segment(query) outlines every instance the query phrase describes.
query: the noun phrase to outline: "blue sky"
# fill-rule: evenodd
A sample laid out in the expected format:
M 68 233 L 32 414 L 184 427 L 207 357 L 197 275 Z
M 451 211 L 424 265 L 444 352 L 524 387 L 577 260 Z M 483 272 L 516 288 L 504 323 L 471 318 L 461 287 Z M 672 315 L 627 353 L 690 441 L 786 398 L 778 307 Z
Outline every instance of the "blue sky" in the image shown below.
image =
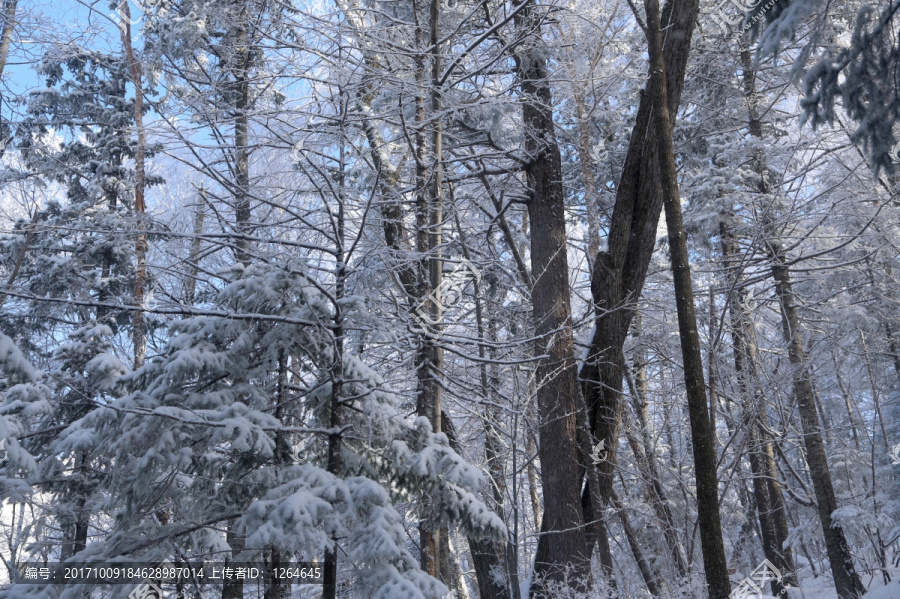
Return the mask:
M 2 115 L 4 119 L 16 118 L 9 101 L 15 98 L 26 98 L 28 93 L 45 85 L 36 72 L 35 67 L 49 46 L 54 43 L 74 43 L 97 50 L 117 50 L 120 44 L 118 31 L 110 17 L 114 13 L 106 0 L 21 0 L 18 4 L 17 17 L 18 24 L 14 32 L 9 56 L 0 87 L 3 95 Z M 138 17 L 141 13 L 133 2 L 130 6 L 133 14 Z

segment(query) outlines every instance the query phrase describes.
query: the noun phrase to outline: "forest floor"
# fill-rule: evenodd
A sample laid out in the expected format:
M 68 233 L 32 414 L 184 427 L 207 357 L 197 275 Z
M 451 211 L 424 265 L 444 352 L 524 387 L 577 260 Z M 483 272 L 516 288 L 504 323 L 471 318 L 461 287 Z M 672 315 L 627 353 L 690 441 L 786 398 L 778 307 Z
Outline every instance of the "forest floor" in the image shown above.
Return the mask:
M 870 589 L 862 599 L 900 599 L 900 569 L 892 569 L 890 573 L 892 580 L 889 584 L 885 585 L 881 576 L 863 576 L 863 583 Z M 837 596 L 829 580 L 825 578 L 801 578 L 801 584 L 799 588 L 789 590 L 791 599 L 837 599 Z M 763 595 L 752 599 L 776 599 L 770 595 Z

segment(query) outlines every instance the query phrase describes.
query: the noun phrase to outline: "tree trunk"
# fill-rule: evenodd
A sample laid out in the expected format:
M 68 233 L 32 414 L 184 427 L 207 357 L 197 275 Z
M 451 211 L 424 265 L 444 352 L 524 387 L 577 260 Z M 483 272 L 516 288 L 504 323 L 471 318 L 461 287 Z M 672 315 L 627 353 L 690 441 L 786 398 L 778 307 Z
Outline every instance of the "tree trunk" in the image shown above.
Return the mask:
M 231 549 L 231 558 L 225 562 L 226 566 L 237 557 L 244 550 L 245 544 L 245 539 L 236 531 L 236 522 L 232 520 L 227 523 L 226 541 Z M 244 580 L 233 578 L 224 580 L 221 599 L 244 599 Z
M 438 341 L 441 331 L 442 310 L 441 289 L 443 263 L 441 253 L 443 219 L 442 184 L 442 132 L 439 114 L 441 108 L 439 28 L 440 0 L 429 0 L 429 37 L 426 44 L 423 30 L 419 30 L 420 43 L 417 58 L 417 74 L 419 89 L 416 114 L 417 186 L 417 243 L 419 254 L 426 259 L 420 270 L 420 281 L 417 310 L 423 330 L 417 367 L 418 373 L 417 415 L 428 417 L 434 431 L 441 431 L 441 418 L 443 350 Z M 435 515 L 430 498 L 424 497 L 426 519 L 419 525 L 422 569 L 452 587 L 447 557 L 441 555 L 442 548 L 449 545 L 440 537 L 447 532 L 432 528 L 426 520 Z M 431 132 L 431 170 L 428 169 L 428 149 L 424 133 L 427 127 L 425 95 L 430 86 Z M 421 52 L 430 47 L 431 71 L 431 84 L 426 85 L 425 55 Z
M 590 132 L 590 122 L 585 103 L 584 92 L 578 81 L 573 81 L 573 94 L 579 131 L 577 150 L 581 167 L 588 227 L 588 258 L 589 264 L 593 264 L 600 247 L 600 218 L 597 204 L 596 183 L 591 163 Z
M 709 287 L 709 324 L 708 328 L 709 334 L 708 367 L 708 386 L 710 431 L 711 439 L 714 446 L 718 445 L 716 426 L 716 420 L 718 401 L 716 356 L 717 350 L 717 343 L 716 328 L 715 324 L 717 320 L 715 306 L 715 295 L 713 287 Z
M 668 497 L 659 472 L 655 447 L 650 433 L 647 403 L 648 399 L 646 365 L 643 350 L 639 347 L 634 350 L 633 362 L 634 378 L 626 371 L 625 373 L 632 399 L 632 403 L 638 422 L 632 425 L 627 409 L 623 410 L 626 434 L 640 470 L 647 482 L 650 499 L 657 516 L 662 524 L 664 537 L 672 553 L 676 574 L 679 579 L 687 576 L 687 561 L 684 546 L 678 536 L 678 530 Z M 632 338 L 638 340 L 643 332 L 640 312 L 636 312 L 632 329 Z M 638 430 L 639 438 L 629 434 L 629 429 Z
M 894 369 L 898 379 L 900 383 L 900 350 L 893 334 L 893 331 L 889 321 L 885 320 L 884 326 L 889 345 L 888 345 Z
M 250 261 L 249 249 L 250 245 L 248 237 L 250 233 L 249 223 L 251 216 L 249 162 L 249 130 L 248 113 L 250 105 L 250 87 L 249 76 L 251 56 L 249 46 L 248 17 L 246 5 L 239 14 L 239 21 L 236 25 L 236 44 L 233 69 L 235 79 L 233 83 L 235 96 L 234 115 L 234 169 L 235 227 L 237 235 L 235 246 L 235 258 L 245 266 L 249 265 Z
M 0 34 L 0 77 L 2 77 L 7 62 L 12 36 L 16 23 L 16 16 L 18 0 L 5 0 L 3 3 L 3 11 L 2 18 L 3 22 L 2 31 Z M 6 123 L 5 125 L 0 117 L 0 157 L 2 157 L 5 153 L 7 143 L 13 139 L 13 133 Z M 2 303 L 5 296 L 0 296 L 0 307 L 2 307 Z
M 288 368 L 287 357 L 282 349 L 278 354 L 276 378 L 276 390 L 273 403 L 273 412 L 277 421 L 284 424 L 284 408 L 288 401 L 287 392 L 287 384 Z M 271 578 L 267 577 L 264 583 L 264 599 L 289 599 L 291 592 L 291 578 Z M 264 549 L 263 556 L 264 562 L 268 571 L 273 572 L 287 564 L 283 554 L 278 546 L 269 546 Z M 276 466 L 284 466 L 290 454 L 290 448 L 283 432 L 278 432 L 275 436 L 275 446 L 273 460 Z
M 188 269 L 185 279 L 185 296 L 184 300 L 186 305 L 190 306 L 194 305 L 197 278 L 199 271 L 199 262 L 201 258 L 201 249 L 203 228 L 205 216 L 206 193 L 202 186 L 199 189 L 199 195 L 203 203 L 199 205 L 194 220 L 193 233 L 188 260 Z
M 88 485 L 87 478 L 89 470 L 88 452 L 80 451 L 77 456 L 72 478 L 70 483 L 74 497 L 74 522 L 71 529 L 64 531 L 68 539 L 62 546 L 60 561 L 64 562 L 86 548 L 88 536 L 90 513 L 86 508 L 88 492 Z
M 342 465 L 342 437 L 339 431 L 342 426 L 342 406 L 344 375 L 344 350 L 345 338 L 343 308 L 346 291 L 347 268 L 344 242 L 345 226 L 344 197 L 339 195 L 337 203 L 335 242 L 335 294 L 333 324 L 333 360 L 330 371 L 331 383 L 330 410 L 330 419 L 329 426 L 332 430 L 328 437 L 328 472 L 340 477 Z M 326 548 L 324 559 L 323 586 L 322 599 L 336 599 L 337 592 L 338 538 L 332 537 L 333 547 Z M 338 188 L 343 193 L 345 181 L 345 151 L 342 145 L 340 152 L 340 164 Z
M 263 599 L 290 599 L 291 595 L 291 578 L 284 579 L 272 577 L 265 580 L 265 587 Z M 265 565 L 268 571 L 273 572 L 279 568 L 283 568 L 286 564 L 281 551 L 276 548 L 267 548 L 266 553 Z
M 889 438 L 887 432 L 881 406 L 880 394 L 877 385 L 876 378 L 864 332 L 860 328 L 859 332 L 861 345 L 863 349 L 863 355 L 866 366 L 876 414 L 880 425 L 885 452 L 890 452 Z
M 594 461 L 594 447 L 598 447 L 592 437 L 587 417 L 588 411 L 582 397 L 578 396 L 577 416 L 578 422 L 578 439 L 582 455 L 585 459 L 579 479 L 585 479 L 585 485 L 582 494 L 582 509 L 589 554 L 596 543 L 602 573 L 607 583 L 607 591 L 610 596 L 615 596 L 619 593 L 615 575 L 613 558 L 609 542 L 609 532 L 604 509 L 607 503 L 602 494 L 599 474 Z M 600 460 L 605 459 L 605 451 Z
M 533 5 L 528 5 L 516 15 L 517 30 L 531 33 L 517 48 L 515 56 L 520 82 L 525 149 L 530 158 L 525 170 L 530 193 L 528 212 L 532 230 L 531 240 L 533 321 L 536 336 L 535 353 L 543 357 L 536 365 L 537 400 L 539 413 L 539 451 L 544 502 L 543 527 L 535 558 L 534 596 L 546 596 L 544 580 L 560 581 L 571 588 L 586 588 L 589 565 L 580 498 L 576 417 L 578 390 L 570 302 L 561 157 L 552 116 L 552 96 L 545 56 L 541 47 L 540 15 L 535 14 Z
M 659 582 L 649 564 L 640 545 L 637 535 L 632 526 L 624 507 L 615 495 L 611 498 L 613 504 L 619 515 L 631 551 L 643 579 L 652 597 L 662 597 L 662 592 Z
M 504 547 L 500 544 L 490 540 L 483 540 L 468 538 L 468 543 L 478 584 L 480 599 L 514 599 L 518 597 L 518 589 L 510 583 L 511 577 L 508 571 L 506 577 L 497 575 L 508 569 L 504 561 Z M 442 417 L 442 431 L 447 435 L 451 449 L 458 453 L 462 452 L 452 420 L 445 413 Z M 512 547 L 507 549 L 516 550 Z
M 781 596 L 785 585 L 797 586 L 793 557 L 790 548 L 783 548 L 788 536 L 784 501 L 775 466 L 771 439 L 767 431 L 766 400 L 759 388 L 757 348 L 752 320 L 746 308 L 746 294 L 742 286 L 742 277 L 737 269 L 740 258 L 728 221 L 729 215 L 724 215 L 720 224 L 724 267 L 728 273 L 730 295 L 728 303 L 734 352 L 735 369 L 743 401 L 745 418 L 749 438 L 748 454 L 753 477 L 752 481 L 765 557 L 782 572 L 784 578 L 772 582 L 773 595 Z
M 145 210 L 145 162 L 146 136 L 143 124 L 143 104 L 142 71 L 141 63 L 135 57 L 132 43 L 130 9 L 128 2 L 123 2 L 120 6 L 124 17 L 119 24 L 121 41 L 128 61 L 132 83 L 134 87 L 134 116 L 137 135 L 137 144 L 135 156 L 135 185 L 134 208 L 138 221 L 138 237 L 135 245 L 136 265 L 133 301 L 136 307 L 132 320 L 132 338 L 135 370 L 142 365 L 146 352 L 146 334 L 142 310 L 144 303 L 146 278 L 147 274 L 146 255 L 148 249 L 144 218 Z
M 645 0 L 651 78 L 649 87 L 654 116 L 659 174 L 666 216 L 680 336 L 694 459 L 700 539 L 708 590 L 711 599 L 726 599 L 731 591 L 722 536 L 719 505 L 716 450 L 711 434 L 702 360 L 693 296 L 689 258 L 679 196 L 671 125 L 668 107 L 658 0 Z
M 499 398 L 496 392 L 500 385 L 500 379 L 496 364 L 496 346 L 492 343 L 497 341 L 496 320 L 490 317 L 487 328 L 484 322 L 484 308 L 486 303 L 489 311 L 492 305 L 489 298 L 487 302 L 483 301 L 481 281 L 475 279 L 474 285 L 476 325 L 479 339 L 486 340 L 492 344 L 479 343 L 479 378 L 485 405 L 483 417 L 485 440 L 485 457 L 490 483 L 494 510 L 502 516 L 504 512 L 506 481 L 502 441 L 497 424 L 499 416 Z M 519 599 L 519 588 L 515 545 L 511 542 L 502 544 L 491 541 L 468 540 L 479 589 L 480 599 Z M 451 440 L 451 447 L 458 443 L 449 418 L 442 417 L 443 429 Z M 463 230 L 456 216 L 457 231 L 461 241 L 465 258 L 470 259 Z M 492 289 L 493 285 L 489 280 L 487 288 Z M 490 356 L 490 373 L 488 364 Z
M 617 187 L 616 200 L 609 228 L 607 250 L 599 252 L 592 267 L 591 291 L 595 309 L 595 330 L 581 374 L 583 387 L 594 437 L 607 448 L 607 459 L 599 465 L 603 497 L 608 501 L 611 494 L 621 417 L 623 380 L 625 364 L 622 352 L 637 301 L 641 292 L 655 248 L 656 234 L 663 201 L 660 187 L 655 138 L 658 132 L 651 125 L 652 108 L 648 94 L 642 93 L 620 181 Z M 680 102 L 692 34 L 699 10 L 699 0 L 669 0 L 663 10 L 662 21 L 667 25 L 663 48 L 668 110 L 674 117 Z
M 4 70 L 7 62 L 12 35 L 16 22 L 16 13 L 18 0 L 5 0 L 3 8 L 3 21 L 2 34 L 0 34 L 0 76 L 2 76 Z
M 441 430 L 440 415 L 440 384 L 435 377 L 439 376 L 441 351 L 432 340 L 437 331 L 432 323 L 437 323 L 441 317 L 439 299 L 430 295 L 440 286 L 442 264 L 438 253 L 442 215 L 435 207 L 440 204 L 438 197 L 428 200 L 426 159 L 427 147 L 425 138 L 426 116 L 425 112 L 426 76 L 424 54 L 420 51 L 415 56 L 417 81 L 415 147 L 416 171 L 416 252 L 423 258 L 410 265 L 407 255 L 409 241 L 405 226 L 402 200 L 396 189 L 401 175 L 391 164 L 386 144 L 374 120 L 371 89 L 373 81 L 365 80 L 359 94 L 359 106 L 363 115 L 363 128 L 370 147 L 373 163 L 379 175 L 379 190 L 384 202 L 381 208 L 382 225 L 386 246 L 399 258 L 397 268 L 398 278 L 410 302 L 412 314 L 419 325 L 431 329 L 419 335 L 419 347 L 414 358 L 417 380 L 417 415 L 428 417 L 435 431 Z M 432 531 L 424 521 L 419 526 L 421 567 L 427 573 L 437 578 L 440 550 L 439 531 Z M 347 16 L 351 25 L 362 34 L 366 26 L 357 16 L 356 7 L 345 7 L 339 0 L 338 5 Z M 362 48 L 364 60 L 374 73 L 380 70 L 379 58 L 373 51 Z M 417 27 L 417 46 L 421 51 L 425 46 L 424 29 Z M 423 497 L 423 511 L 430 514 L 429 498 Z M 432 195 L 440 192 L 441 185 L 432 185 Z M 440 141 L 439 129 L 433 139 L 433 144 Z M 436 28 L 438 13 L 430 16 Z M 439 10 L 432 0 L 431 11 Z M 413 9 L 418 15 L 419 7 L 417 3 Z
M 840 599 L 858 599 L 866 592 L 854 567 L 848 543 L 841 527 L 834 522 L 832 514 L 838 508 L 827 460 L 812 382 L 807 364 L 800 327 L 800 318 L 792 287 L 790 271 L 783 248 L 776 240 L 772 224 L 771 207 L 766 207 L 766 216 L 762 224 L 765 247 L 772 262 L 771 270 L 781 308 L 783 329 L 788 348 L 789 360 L 793 368 L 793 389 L 800 415 L 805 447 L 819 515 L 836 591 Z M 749 130 L 752 136 L 761 139 L 763 135 L 749 50 L 744 50 L 742 54 L 745 93 L 749 110 Z M 758 191 L 764 196 L 770 193 L 764 156 L 755 156 L 755 167 L 759 176 Z
M 456 593 L 455 597 L 459 599 L 471 599 L 468 586 L 462 570 L 460 555 L 452 538 L 448 534 L 447 539 L 447 553 L 453 580 Z
M 772 272 L 778 298 L 781 303 L 784 334 L 787 342 L 789 359 L 793 369 L 793 388 L 800 415 L 807 460 L 814 489 L 820 521 L 822 525 L 827 552 L 837 593 L 840 599 L 859 599 L 866 591 L 855 569 L 849 547 L 841 526 L 835 522 L 832 515 L 838 507 L 827 463 L 827 459 L 800 330 L 800 319 L 793 292 L 789 266 L 779 245 L 769 241 L 768 246 L 773 263 Z

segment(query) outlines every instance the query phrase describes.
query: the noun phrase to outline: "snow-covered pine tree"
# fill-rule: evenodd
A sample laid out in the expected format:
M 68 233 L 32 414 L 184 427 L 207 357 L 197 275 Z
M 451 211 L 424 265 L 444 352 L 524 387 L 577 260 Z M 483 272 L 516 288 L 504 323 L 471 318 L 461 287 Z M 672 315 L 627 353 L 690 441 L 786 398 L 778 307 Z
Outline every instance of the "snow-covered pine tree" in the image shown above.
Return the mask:
M 287 559 L 318 560 L 337 539 L 351 565 L 347 570 L 362 595 L 377 597 L 442 597 L 447 591 L 438 581 L 423 574 L 405 542 L 401 516 L 392 504 L 395 499 L 426 488 L 439 500 L 441 522 L 458 524 L 474 535 L 493 536 L 503 533 L 503 525 L 472 493 L 482 481 L 479 471 L 461 461 L 442 435 L 435 435 L 425 421 L 408 422 L 396 410 L 396 400 L 377 374 L 352 355 L 345 356 L 343 469 L 328 473 L 327 439 L 332 432 L 329 413 L 331 350 L 328 305 L 302 260 L 289 260 L 279 266 L 255 264 L 245 269 L 239 264 L 222 275 L 228 279 L 208 313 L 173 323 L 165 352 L 119 382 L 128 392 L 81 420 L 82 436 L 96 440 L 96 450 L 116 462 L 116 475 L 109 481 L 110 505 L 119 506 L 101 552 L 106 556 L 159 561 L 167 557 L 219 559 L 230 550 L 219 530 L 230 519 L 245 542 L 243 557 L 258 559 L 259 552 L 274 547 Z M 280 385 L 287 385 L 278 412 L 271 405 Z
M 94 453 L 89 439 L 68 436 L 73 426 L 99 402 L 105 401 L 116 377 L 125 371 L 112 344 L 128 344 L 121 335 L 128 326 L 132 267 L 130 174 L 124 163 L 134 154 L 129 135 L 135 112 L 124 90 L 124 63 L 120 56 L 96 52 L 73 45 L 59 45 L 45 55 L 39 70 L 48 85 L 29 96 L 26 119 L 18 126 L 17 139 L 24 171 L 59 195 L 37 209 L 30 222 L 20 221 L 13 234 L 3 237 L 3 257 L 12 288 L 5 297 L 3 329 L 46 374 L 31 376 L 43 391 L 41 396 L 30 395 L 31 405 L 24 405 L 16 393 L 6 398 L 9 412 L 27 415 L 27 440 L 22 443 L 38 463 L 29 475 L 44 504 L 34 528 L 48 531 L 29 551 L 53 559 L 67 559 L 85 549 L 89 541 L 92 513 L 96 513 L 102 495 L 99 484 L 109 463 Z

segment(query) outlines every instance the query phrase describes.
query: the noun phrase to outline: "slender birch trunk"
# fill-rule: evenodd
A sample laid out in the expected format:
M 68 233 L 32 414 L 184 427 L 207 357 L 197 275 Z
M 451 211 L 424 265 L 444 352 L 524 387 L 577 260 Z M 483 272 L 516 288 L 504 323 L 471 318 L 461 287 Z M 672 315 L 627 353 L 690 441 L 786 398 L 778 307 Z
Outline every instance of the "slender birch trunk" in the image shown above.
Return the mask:
M 249 243 L 251 211 L 250 196 L 249 148 L 250 68 L 251 57 L 247 7 L 245 2 L 238 16 L 235 32 L 236 46 L 232 69 L 235 80 L 232 83 L 235 95 L 234 114 L 234 168 L 235 230 L 236 234 L 235 251 L 235 259 L 246 267 L 250 264 Z
M 6 66 L 13 33 L 16 23 L 16 15 L 18 0 L 5 0 L 3 7 L 3 21 L 2 34 L 0 34 L 0 76 L 2 76 Z

